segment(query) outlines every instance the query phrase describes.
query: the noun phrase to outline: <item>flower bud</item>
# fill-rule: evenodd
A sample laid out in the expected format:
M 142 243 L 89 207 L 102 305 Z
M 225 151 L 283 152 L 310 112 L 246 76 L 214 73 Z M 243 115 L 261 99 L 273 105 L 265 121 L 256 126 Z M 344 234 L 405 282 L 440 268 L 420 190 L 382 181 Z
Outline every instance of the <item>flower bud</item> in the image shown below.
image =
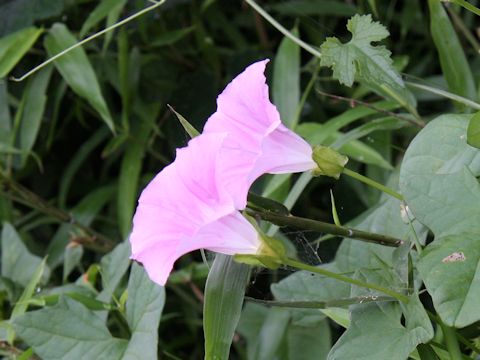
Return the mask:
M 348 161 L 348 157 L 339 153 L 336 151 L 326 146 L 318 145 L 313 148 L 313 152 L 312 157 L 314 161 L 317 165 L 317 168 L 313 169 L 313 176 L 330 176 L 338 180 L 345 166 Z

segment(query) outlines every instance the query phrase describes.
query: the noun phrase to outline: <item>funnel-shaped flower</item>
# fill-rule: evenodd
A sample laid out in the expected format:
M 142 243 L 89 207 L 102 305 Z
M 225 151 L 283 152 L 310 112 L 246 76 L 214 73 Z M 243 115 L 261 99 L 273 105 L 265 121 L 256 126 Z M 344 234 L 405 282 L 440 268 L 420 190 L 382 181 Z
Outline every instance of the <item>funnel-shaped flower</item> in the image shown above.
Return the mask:
M 203 134 L 222 133 L 227 133 L 219 158 L 219 165 L 221 170 L 222 182 L 226 189 L 233 197 L 237 209 L 245 209 L 248 190 L 254 181 L 264 173 L 274 174 L 300 172 L 317 168 L 312 158 L 312 147 L 299 136 L 285 127 L 281 122 L 279 113 L 274 105 L 269 101 L 269 91 L 264 74 L 265 68 L 269 60 L 263 60 L 255 63 L 246 68 L 243 72 L 230 82 L 217 100 L 217 110 L 208 120 L 204 128 Z
M 227 136 L 224 132 L 203 135 L 191 140 L 186 148 L 178 149 L 175 161 L 160 172 L 142 192 L 133 222 L 133 230 L 130 236 L 132 251 L 132 258 L 142 263 L 151 279 L 159 284 L 164 285 L 175 261 L 184 254 L 202 248 L 226 254 L 257 254 L 261 244 L 256 230 L 236 209 L 232 198 L 221 182 L 218 164 L 220 150 Z

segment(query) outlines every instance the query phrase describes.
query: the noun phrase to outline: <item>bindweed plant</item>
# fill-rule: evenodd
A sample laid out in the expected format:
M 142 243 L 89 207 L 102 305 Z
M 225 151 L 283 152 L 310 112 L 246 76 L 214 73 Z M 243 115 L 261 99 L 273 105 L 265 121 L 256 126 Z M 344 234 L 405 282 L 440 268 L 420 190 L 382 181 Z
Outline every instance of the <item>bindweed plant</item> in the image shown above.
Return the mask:
M 246 2 L 86 0 L 31 2 L 20 0 L 0 3 L 0 217 L 1 223 L 0 352 L 6 359 L 374 359 L 480 359 L 480 133 L 478 63 L 478 10 L 474 1 L 289 1 Z

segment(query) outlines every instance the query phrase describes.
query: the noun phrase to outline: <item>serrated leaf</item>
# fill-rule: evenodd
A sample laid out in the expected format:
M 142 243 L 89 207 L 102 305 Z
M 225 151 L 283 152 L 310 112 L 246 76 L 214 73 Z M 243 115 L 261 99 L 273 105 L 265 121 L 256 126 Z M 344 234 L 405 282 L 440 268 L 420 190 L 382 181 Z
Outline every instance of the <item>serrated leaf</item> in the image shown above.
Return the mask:
M 247 265 L 236 263 L 231 256 L 221 254 L 217 254 L 207 279 L 205 290 L 204 315 L 205 355 L 205 359 L 227 359 L 229 356 L 230 348 L 233 338 L 235 329 L 239 320 L 247 283 L 249 279 L 250 269 Z
M 84 49 L 80 47 L 77 47 L 55 61 L 55 65 L 58 70 L 69 86 L 81 97 L 87 100 L 90 105 L 97 111 L 103 120 L 113 132 L 114 124 L 109 110 L 101 91 L 98 80 Z M 73 45 L 77 43 L 77 39 L 73 36 L 65 25 L 57 23 L 49 30 L 49 34 L 46 38 L 44 44 L 49 56 L 53 56 Z
M 54 360 L 67 359 L 96 359 L 111 360 L 120 359 L 127 345 L 127 340 L 112 337 L 105 324 L 96 315 L 81 304 L 69 298 L 61 298 L 57 305 L 24 314 L 13 321 L 15 331 L 41 358 Z
M 343 85 L 352 86 L 355 79 L 371 87 L 376 91 L 397 101 L 403 106 L 412 109 L 415 105 L 415 99 L 406 88 L 402 79 L 392 64 L 391 52 L 384 46 L 370 44 L 382 40 L 389 36 L 388 30 L 381 23 L 372 21 L 371 15 L 356 15 L 348 21 L 347 28 L 353 37 L 347 44 L 341 43 L 336 37 L 329 37 L 321 46 L 321 65 L 333 68 L 333 77 L 339 80 Z
M 127 290 L 128 294 L 128 299 L 126 303 L 126 319 L 129 325 L 132 335 L 127 348 L 121 360 L 145 358 L 143 359 L 157 359 L 158 328 L 162 311 L 165 301 L 165 290 L 150 280 L 145 271 L 140 265 L 133 263 Z
M 30 253 L 13 226 L 10 223 L 4 222 L 1 235 L 2 245 L 1 258 L 2 256 L 1 266 L 2 276 L 9 278 L 20 285 L 27 286 L 42 262 L 41 258 Z M 44 280 L 48 278 L 50 273 L 49 269 L 47 267 L 44 272 Z
M 0 39 L 0 78 L 5 77 L 32 46 L 43 31 L 43 29 L 38 29 L 34 27 L 29 27 L 11 34 Z

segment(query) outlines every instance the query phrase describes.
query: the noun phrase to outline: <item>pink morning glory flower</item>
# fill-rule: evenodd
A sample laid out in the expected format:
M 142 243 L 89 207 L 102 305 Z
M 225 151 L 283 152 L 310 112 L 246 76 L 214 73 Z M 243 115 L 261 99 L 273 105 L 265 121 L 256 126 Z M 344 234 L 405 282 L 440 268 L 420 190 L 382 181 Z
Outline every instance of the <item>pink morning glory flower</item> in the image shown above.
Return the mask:
M 248 191 L 253 182 L 264 173 L 276 174 L 298 172 L 315 169 L 317 165 L 312 158 L 312 149 L 309 144 L 282 124 L 277 110 L 269 99 L 264 72 L 268 59 L 251 65 L 231 82 L 217 99 L 217 110 L 207 121 L 203 134 L 191 140 L 187 147 L 178 149 L 175 161 L 160 172 L 142 192 L 133 222 L 133 230 L 130 236 L 132 258 L 142 263 L 151 279 L 159 284 L 164 285 L 177 259 L 188 252 L 202 248 L 229 255 L 240 254 L 272 254 L 270 246 L 262 240 L 256 230 L 238 211 L 245 208 Z
M 228 133 L 221 150 L 219 161 L 222 175 L 222 182 L 227 190 L 233 197 L 237 209 L 245 208 L 248 191 L 253 182 L 260 176 L 266 173 L 275 174 L 301 172 L 314 169 L 318 167 L 312 158 L 312 148 L 306 141 L 283 125 L 276 107 L 269 101 L 269 92 L 264 73 L 266 65 L 269 60 L 263 60 L 248 66 L 244 71 L 231 81 L 217 99 L 217 110 L 207 121 L 204 128 L 203 134 L 222 133 Z
M 220 182 L 221 178 L 218 171 L 218 162 L 220 150 L 226 138 L 226 133 L 203 134 L 191 140 L 186 148 L 177 149 L 176 160 L 160 172 L 142 192 L 133 221 L 133 228 L 130 238 L 132 253 L 131 258 L 142 263 L 151 279 L 160 285 L 164 285 L 177 259 L 186 253 L 203 248 L 213 251 L 230 255 L 239 254 L 256 254 L 262 245 L 257 231 L 236 209 L 232 198 Z

